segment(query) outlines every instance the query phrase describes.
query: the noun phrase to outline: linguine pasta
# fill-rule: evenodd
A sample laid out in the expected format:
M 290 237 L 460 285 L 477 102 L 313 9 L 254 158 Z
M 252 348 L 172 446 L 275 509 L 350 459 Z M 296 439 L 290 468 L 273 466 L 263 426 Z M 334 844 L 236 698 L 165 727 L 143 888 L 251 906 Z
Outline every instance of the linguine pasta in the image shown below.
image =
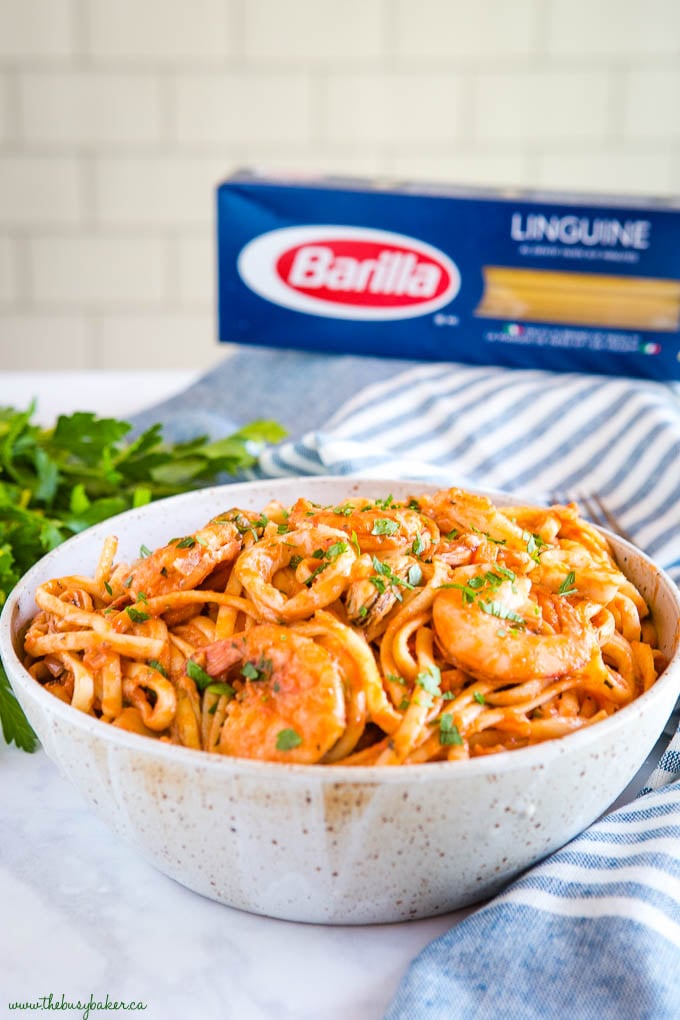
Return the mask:
M 518 748 L 565 735 L 606 718 L 650 688 L 665 665 L 645 600 L 614 562 L 605 537 L 580 517 L 576 505 L 496 507 L 489 499 L 454 488 L 403 500 L 353 498 L 339 505 L 322 506 L 301 498 L 290 508 L 272 502 L 260 514 L 234 507 L 191 535 L 181 536 L 127 564 L 116 562 L 117 540 L 107 538 L 93 576 L 65 576 L 40 585 L 35 596 L 39 610 L 24 637 L 25 667 L 51 694 L 105 723 L 149 737 L 211 753 L 284 762 L 360 765 L 388 765 L 463 759 Z

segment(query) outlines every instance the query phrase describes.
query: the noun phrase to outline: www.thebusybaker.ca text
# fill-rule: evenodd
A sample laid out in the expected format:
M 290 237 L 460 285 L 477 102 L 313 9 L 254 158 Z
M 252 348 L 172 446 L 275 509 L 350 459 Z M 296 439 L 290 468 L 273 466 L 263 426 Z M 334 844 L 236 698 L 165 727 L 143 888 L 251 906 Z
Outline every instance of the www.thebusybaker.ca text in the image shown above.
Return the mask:
M 130 1000 L 130 1001 L 110 999 L 108 992 L 103 1000 L 97 999 L 91 994 L 88 1000 L 81 1000 L 71 1001 L 62 993 L 60 998 L 51 993 L 35 1000 L 22 1002 L 16 1001 L 8 1003 L 9 1010 L 28 1011 L 52 1010 L 80 1012 L 83 1020 L 89 1020 L 91 1013 L 101 1011 L 115 1011 L 119 1010 L 132 1011 L 148 1009 L 145 1002 Z

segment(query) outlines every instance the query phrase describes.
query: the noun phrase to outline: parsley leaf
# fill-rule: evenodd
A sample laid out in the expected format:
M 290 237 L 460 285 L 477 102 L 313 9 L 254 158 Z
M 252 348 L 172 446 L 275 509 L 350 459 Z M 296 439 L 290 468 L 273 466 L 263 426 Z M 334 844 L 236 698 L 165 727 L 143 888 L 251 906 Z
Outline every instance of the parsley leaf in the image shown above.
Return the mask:
M 459 746 L 463 745 L 463 739 L 456 725 L 453 720 L 453 716 L 449 713 L 443 713 L 439 719 L 439 739 L 442 746 L 452 745 Z
M 213 677 L 210 675 L 192 659 L 187 659 L 185 668 L 187 676 L 194 680 L 199 690 L 204 691 L 210 685 L 215 682 Z
M 576 593 L 578 588 L 574 587 L 575 581 L 575 571 L 569 571 L 560 585 L 557 593 L 561 596 L 568 596 Z
M 302 738 L 293 728 L 285 728 L 278 732 L 275 745 L 277 750 L 286 751 L 296 748 L 302 744 Z

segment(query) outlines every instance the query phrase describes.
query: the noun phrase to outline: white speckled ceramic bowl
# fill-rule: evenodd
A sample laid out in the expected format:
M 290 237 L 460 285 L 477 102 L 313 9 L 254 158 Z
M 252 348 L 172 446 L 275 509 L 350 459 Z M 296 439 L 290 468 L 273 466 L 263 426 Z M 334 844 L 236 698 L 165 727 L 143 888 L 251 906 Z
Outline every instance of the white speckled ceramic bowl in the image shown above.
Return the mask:
M 171 746 L 108 726 L 71 708 L 42 689 L 24 670 L 16 654 L 20 633 L 36 609 L 32 594 L 39 583 L 58 575 L 93 572 L 104 537 L 114 532 L 120 539 L 119 558 L 135 558 L 142 543 L 154 548 L 178 533 L 188 533 L 231 505 L 259 509 L 273 497 L 289 504 L 302 494 L 322 504 L 341 502 L 353 493 L 399 497 L 428 488 L 420 484 L 340 478 L 309 478 L 230 485 L 187 494 L 131 511 L 75 537 L 42 559 L 15 588 L 0 619 L 0 653 L 18 698 L 48 754 L 116 832 L 163 872 L 199 893 L 235 907 L 284 919 L 330 924 L 391 922 L 442 913 L 488 897 L 523 869 L 568 841 L 605 810 L 633 778 L 660 734 L 680 692 L 680 594 L 670 580 L 641 553 L 623 541 L 611 538 L 621 567 L 651 603 L 669 668 L 649 692 L 608 720 L 564 738 L 525 749 L 464 762 L 390 768 L 284 765 L 226 758 Z

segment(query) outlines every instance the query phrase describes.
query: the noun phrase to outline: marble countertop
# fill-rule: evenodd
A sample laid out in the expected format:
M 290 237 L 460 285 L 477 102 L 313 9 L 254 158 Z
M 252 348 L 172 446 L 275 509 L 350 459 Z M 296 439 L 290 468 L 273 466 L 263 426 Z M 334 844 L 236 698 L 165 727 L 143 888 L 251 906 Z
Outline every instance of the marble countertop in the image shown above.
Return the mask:
M 0 1016 L 4 1016 L 10 1002 L 35 1002 L 52 993 L 56 1000 L 114 999 L 147 1003 L 143 1015 L 150 1020 L 371 1020 L 381 1017 L 410 961 L 431 939 L 448 929 L 461 914 L 402 924 L 348 928 L 296 924 L 243 913 L 202 898 L 161 875 L 109 831 L 41 751 L 30 756 L 0 743 Z M 194 380 L 194 372 L 135 373 L 89 372 L 52 374 L 13 372 L 0 375 L 0 404 L 23 406 L 36 396 L 40 421 L 48 424 L 57 413 L 90 408 L 104 414 L 127 415 L 164 398 Z M 60 1012 L 65 1017 L 82 1016 L 82 1012 Z M 17 1020 L 29 1011 L 12 1011 Z

